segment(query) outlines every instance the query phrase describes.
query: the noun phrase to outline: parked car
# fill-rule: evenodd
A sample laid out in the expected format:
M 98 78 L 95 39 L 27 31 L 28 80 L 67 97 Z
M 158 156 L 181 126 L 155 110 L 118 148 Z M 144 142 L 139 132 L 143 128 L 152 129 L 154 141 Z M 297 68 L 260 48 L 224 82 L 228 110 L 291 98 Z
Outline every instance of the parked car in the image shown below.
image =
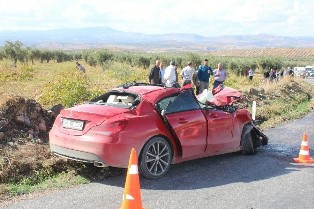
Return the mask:
M 305 68 L 306 67 L 295 67 L 293 68 L 294 74 L 294 76 L 297 76 L 305 78 L 307 76 L 307 72 Z
M 305 69 L 307 73 L 306 77 L 314 77 L 314 66 L 306 66 Z
M 172 164 L 199 158 L 240 151 L 244 154 L 254 154 L 257 147 L 267 144 L 268 138 L 254 125 L 248 110 L 239 109 L 232 104 L 243 96 L 236 90 L 226 87 L 220 87 L 210 101 L 201 103 L 191 89 L 191 85 L 179 88 L 156 86 L 147 84 L 131 83 L 112 90 L 94 99 L 90 102 L 62 110 L 56 119 L 49 135 L 51 151 L 55 154 L 66 158 L 91 163 L 97 166 L 127 167 L 131 149 L 135 148 L 139 156 L 139 171 L 144 177 L 154 179 L 164 176 Z

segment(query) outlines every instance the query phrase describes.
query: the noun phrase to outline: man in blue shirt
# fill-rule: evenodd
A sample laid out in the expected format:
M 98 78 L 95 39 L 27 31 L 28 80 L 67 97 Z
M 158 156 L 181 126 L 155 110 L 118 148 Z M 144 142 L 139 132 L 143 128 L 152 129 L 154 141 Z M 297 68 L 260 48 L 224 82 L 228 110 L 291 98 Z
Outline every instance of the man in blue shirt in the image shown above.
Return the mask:
M 204 61 L 204 65 L 199 66 L 199 70 L 198 71 L 197 76 L 200 82 L 199 91 L 199 93 L 201 93 L 206 89 L 208 89 L 209 85 L 209 81 L 210 75 L 213 75 L 212 67 L 208 66 L 208 59 L 205 59 Z

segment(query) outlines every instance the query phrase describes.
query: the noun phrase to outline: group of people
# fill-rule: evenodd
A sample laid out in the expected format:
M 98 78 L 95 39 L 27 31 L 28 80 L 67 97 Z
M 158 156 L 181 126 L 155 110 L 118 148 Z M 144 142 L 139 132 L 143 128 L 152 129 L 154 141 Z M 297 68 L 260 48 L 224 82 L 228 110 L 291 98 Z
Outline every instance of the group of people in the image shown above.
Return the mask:
M 214 83 L 213 84 L 213 89 L 217 87 L 221 84 L 223 84 L 227 77 L 227 72 L 223 67 L 222 63 L 218 63 L 218 68 L 214 70 L 208 65 L 208 59 L 205 59 L 203 65 L 200 65 L 196 71 L 192 66 L 193 66 L 191 61 L 188 62 L 186 67 L 183 68 L 180 74 L 182 81 L 182 86 L 189 84 L 193 84 L 196 88 L 196 94 L 202 93 L 206 88 L 207 90 L 209 86 L 210 76 L 213 76 Z M 178 66 L 175 61 L 171 61 L 168 67 L 164 69 L 163 64 L 160 60 L 156 60 L 156 63 L 149 73 L 149 82 L 152 84 L 162 84 L 168 87 L 178 87 L 178 74 L 177 70 Z
M 156 60 L 156 62 L 153 68 L 151 68 L 149 75 L 149 82 L 152 84 L 164 84 L 170 87 L 177 83 L 178 81 L 178 74 L 177 70 L 178 66 L 174 61 L 171 61 L 169 66 L 165 69 L 163 64 L 160 60 Z
M 276 82 L 281 78 L 285 76 L 293 76 L 294 74 L 293 70 L 289 67 L 285 70 L 277 70 L 273 69 L 273 68 L 269 70 L 264 73 L 264 81 L 267 82 L 271 82 L 275 81 Z

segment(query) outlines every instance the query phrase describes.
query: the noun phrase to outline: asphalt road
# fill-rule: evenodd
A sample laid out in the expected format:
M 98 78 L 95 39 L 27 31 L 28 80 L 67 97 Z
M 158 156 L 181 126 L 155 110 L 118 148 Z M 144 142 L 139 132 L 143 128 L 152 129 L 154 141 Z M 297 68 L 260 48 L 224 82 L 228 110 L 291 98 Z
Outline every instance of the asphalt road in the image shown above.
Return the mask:
M 308 77 L 310 78 L 307 78 L 304 80 L 311 84 L 314 85 L 314 77 Z
M 314 208 L 314 164 L 299 164 L 293 163 L 292 158 L 298 156 L 303 132 L 308 133 L 310 153 L 314 159 L 314 111 L 304 118 L 283 124 L 264 133 L 271 139 L 268 145 L 258 149 L 258 153 L 253 156 L 246 156 L 236 153 L 190 161 L 172 166 L 168 174 L 160 180 L 148 180 L 141 178 L 141 188 L 143 203 L 143 207 L 158 209 L 166 208 L 177 209 L 207 209 L 234 208 L 253 209 L 283 208 L 310 209 Z M 67 208 L 116 209 L 121 206 L 125 175 L 122 174 L 97 183 L 93 183 L 38 196 L 32 199 L 27 199 L 10 204 L 6 208 L 36 208 L 40 209 L 47 208 Z

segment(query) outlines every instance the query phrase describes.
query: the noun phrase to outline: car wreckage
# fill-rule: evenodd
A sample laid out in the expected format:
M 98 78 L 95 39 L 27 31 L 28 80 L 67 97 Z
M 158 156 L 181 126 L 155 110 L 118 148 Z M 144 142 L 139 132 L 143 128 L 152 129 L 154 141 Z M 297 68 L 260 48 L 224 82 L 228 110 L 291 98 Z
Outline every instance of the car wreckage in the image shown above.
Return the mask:
M 63 109 L 57 117 L 49 134 L 50 146 L 52 152 L 56 155 L 75 160 L 94 164 L 95 166 L 102 167 L 109 166 L 127 168 L 130 152 L 133 147 L 137 150 L 139 162 L 139 171 L 142 176 L 152 179 L 156 179 L 165 175 L 172 164 L 194 159 L 228 153 L 240 151 L 244 154 L 254 154 L 257 147 L 267 144 L 268 139 L 254 124 L 248 110 L 237 108 L 234 103 L 242 99 L 242 94 L 234 89 L 220 86 L 213 91 L 213 95 L 210 100 L 201 101 L 201 95 L 195 96 L 192 86 L 188 85 L 181 88 L 167 87 L 134 82 L 117 87 L 87 103 L 75 106 L 67 109 Z

